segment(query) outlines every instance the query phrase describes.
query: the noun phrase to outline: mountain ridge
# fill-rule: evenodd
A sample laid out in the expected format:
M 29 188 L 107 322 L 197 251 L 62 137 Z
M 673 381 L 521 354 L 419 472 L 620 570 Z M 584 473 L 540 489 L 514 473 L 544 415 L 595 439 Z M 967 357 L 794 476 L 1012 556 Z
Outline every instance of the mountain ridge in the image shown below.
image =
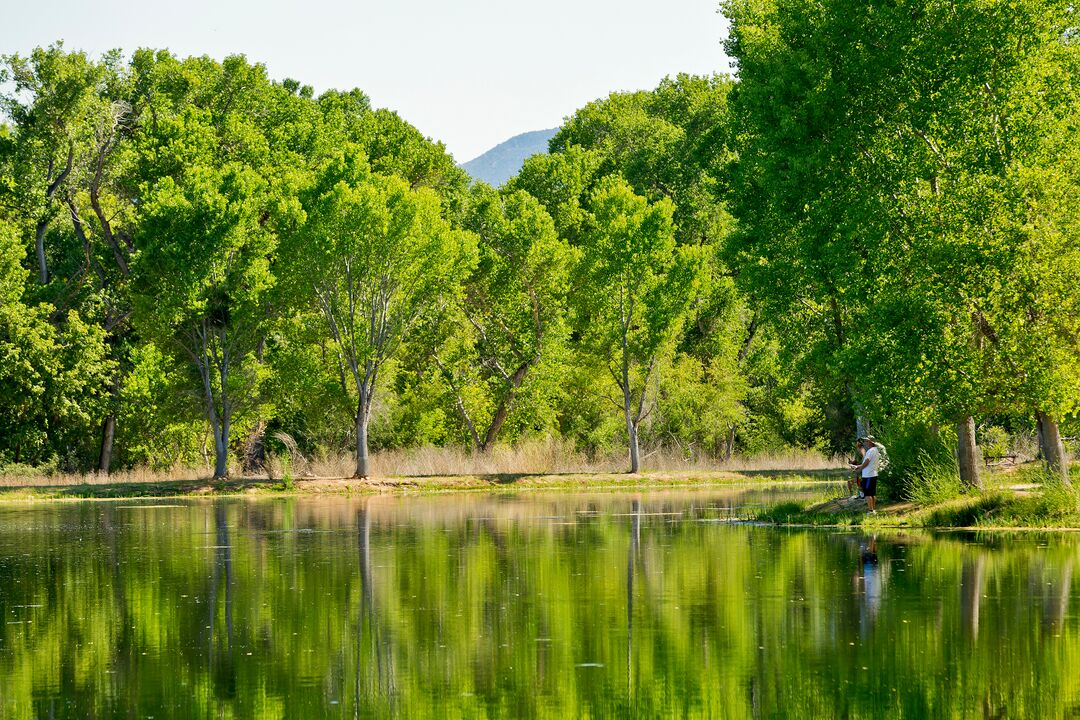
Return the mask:
M 463 169 L 475 180 L 483 181 L 495 187 L 500 186 L 517 174 L 526 159 L 536 153 L 547 153 L 549 140 L 557 133 L 559 128 L 552 128 L 522 133 L 509 138 L 476 157 L 459 165 Z

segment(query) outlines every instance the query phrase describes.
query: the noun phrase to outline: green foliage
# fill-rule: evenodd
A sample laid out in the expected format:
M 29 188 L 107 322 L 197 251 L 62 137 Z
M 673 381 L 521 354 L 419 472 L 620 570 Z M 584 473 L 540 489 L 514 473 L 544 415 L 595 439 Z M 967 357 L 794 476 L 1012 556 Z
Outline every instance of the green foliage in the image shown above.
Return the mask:
M 991 425 L 980 430 L 979 435 L 979 444 L 985 456 L 992 457 L 1001 457 L 1007 455 L 1010 451 L 1010 435 L 1006 429 L 997 425 Z
M 657 409 L 648 431 L 648 437 L 656 437 L 657 441 L 679 447 L 688 459 L 698 457 L 722 457 L 726 455 L 729 436 L 747 421 L 745 407 L 740 401 L 746 396 L 746 390 L 741 377 L 721 365 L 718 358 L 711 366 L 705 366 L 698 358 L 681 353 L 659 378 Z
M 283 491 L 290 492 L 295 489 L 295 479 L 293 475 L 291 455 L 287 453 L 281 457 L 282 469 L 282 474 L 281 478 Z
M 844 0 L 727 0 L 729 54 L 738 64 L 738 78 L 677 75 L 650 91 L 614 93 L 580 108 L 502 190 L 473 185 L 440 145 L 357 89 L 315 94 L 297 80 L 272 81 L 264 67 L 241 56 L 180 58 L 166 51 L 109 52 L 97 59 L 56 46 L 2 58 L 0 165 L 0 459 L 87 470 L 103 463 L 167 465 L 196 461 L 210 450 L 202 428 L 209 424 L 217 474 L 224 474 L 241 446 L 261 447 L 260 434 L 286 432 L 305 452 L 330 453 L 354 443 L 380 448 L 470 443 L 475 449 L 553 433 L 587 452 L 606 452 L 620 445 L 681 448 L 688 458 L 777 451 L 792 447 L 845 451 L 858 421 L 898 431 L 890 488 L 907 497 L 941 497 L 946 465 L 942 443 L 912 429 L 978 417 L 987 454 L 1000 454 L 1005 433 L 1029 433 L 1036 413 L 1073 436 L 1080 402 L 1080 294 L 1075 293 L 1080 222 L 1080 55 L 1072 9 L 1039 1 L 946 6 L 918 0 L 887 7 Z
M 927 506 L 944 502 L 960 495 L 964 490 L 955 462 L 951 463 L 943 463 L 924 450 L 918 454 L 912 470 L 901 489 L 906 498 L 918 505 Z
M 306 218 L 293 233 L 287 235 L 281 249 L 282 272 L 293 307 L 320 320 L 322 335 L 331 344 L 335 372 L 352 408 L 356 432 L 357 476 L 367 476 L 368 431 L 379 376 L 428 315 L 439 314 L 443 306 L 452 305 L 475 261 L 475 241 L 472 235 L 452 227 L 445 219 L 439 197 L 427 188 L 414 189 L 400 178 L 372 173 L 362 160 L 339 158 L 328 164 L 312 188 L 301 197 Z
M 955 496 L 962 492 L 955 454 L 955 436 L 940 431 L 934 426 L 923 420 L 913 419 L 906 421 L 895 421 L 879 433 L 878 440 L 888 449 L 889 465 L 882 471 L 878 494 L 886 498 L 912 501 L 921 505 L 935 504 Z
M 172 466 L 194 464 L 201 459 L 205 441 L 205 419 L 197 393 L 193 388 L 188 370 L 153 344 L 143 344 L 134 349 L 130 359 L 132 366 L 119 393 L 119 409 L 117 423 L 117 444 L 120 464 L 127 466 L 144 465 L 156 469 L 166 469 Z
M 744 124 L 734 211 L 743 222 L 733 248 L 747 286 L 792 320 L 791 331 L 808 339 L 815 373 L 849 387 L 856 402 L 878 414 L 902 414 L 931 405 L 941 421 L 952 422 L 978 410 L 993 411 L 1012 405 L 1052 407 L 1051 413 L 1069 412 L 1073 399 L 1059 405 L 1049 396 L 1077 398 L 1071 368 L 1075 296 L 1055 279 L 1075 265 L 1075 246 L 1061 245 L 1059 231 L 1074 224 L 1077 212 L 1058 193 L 1078 182 L 1074 167 L 1076 86 L 1062 80 L 1076 68 L 1076 46 L 1061 35 L 1072 21 L 1066 6 L 1024 1 L 1003 7 L 973 3 L 953 8 L 919 1 L 886 8 L 837 0 L 825 3 L 729 2 L 723 7 L 733 23 L 727 51 L 738 60 L 740 81 L 732 99 Z M 1059 323 L 1040 329 L 1043 301 L 1057 305 Z M 1034 389 L 1046 372 L 1057 375 L 1056 390 Z M 1021 348 L 1042 346 L 1040 361 Z
M 622 408 L 627 429 L 632 471 L 638 471 L 638 425 L 645 414 L 647 397 L 656 376 L 667 363 L 690 311 L 690 304 L 700 276 L 700 253 L 697 248 L 675 246 L 672 222 L 673 204 L 665 199 L 652 203 L 634 193 L 631 187 L 617 176 L 603 179 L 590 199 L 591 219 L 582 270 L 588 292 L 579 306 L 577 325 L 591 356 L 614 380 L 621 397 L 614 402 Z
M 464 215 L 464 225 L 478 237 L 478 264 L 465 282 L 461 302 L 427 340 L 432 357 L 449 387 L 456 411 L 474 448 L 482 453 L 493 445 L 506 425 L 519 432 L 551 428 L 551 403 L 560 393 L 558 380 L 570 330 L 567 303 L 571 275 L 581 254 L 558 236 L 550 216 L 535 198 L 520 190 L 495 191 L 481 184 L 473 186 Z

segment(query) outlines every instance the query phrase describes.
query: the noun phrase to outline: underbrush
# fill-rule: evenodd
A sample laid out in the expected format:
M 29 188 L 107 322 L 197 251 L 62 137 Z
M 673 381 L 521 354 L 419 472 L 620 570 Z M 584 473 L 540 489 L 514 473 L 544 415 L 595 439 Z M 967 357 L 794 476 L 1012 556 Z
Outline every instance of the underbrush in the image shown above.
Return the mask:
M 459 447 L 426 447 L 388 450 L 371 453 L 370 465 L 372 477 L 440 477 L 514 475 L 621 474 L 627 470 L 628 459 L 619 452 L 592 458 L 560 439 L 540 439 L 512 445 L 500 445 L 484 455 Z M 773 476 L 786 473 L 834 471 L 843 463 L 816 452 L 795 450 L 748 457 L 735 457 L 727 461 L 699 458 L 689 459 L 677 451 L 662 448 L 645 453 L 642 462 L 642 471 L 651 474 L 711 472 L 761 473 Z M 55 467 L 41 468 L 20 465 L 0 467 L 0 487 L 157 483 L 181 480 L 208 480 L 212 475 L 212 466 L 178 466 L 163 470 L 141 467 L 119 470 L 108 475 L 93 473 L 77 474 L 59 473 Z M 294 480 L 309 478 L 351 478 L 355 470 L 355 458 L 350 450 L 302 453 L 291 438 L 279 438 L 286 451 L 270 457 L 263 471 L 247 474 L 235 462 L 230 469 L 231 478 L 267 479 L 279 482 L 284 489 L 290 489 Z
M 591 456 L 575 448 L 573 444 L 556 438 L 524 441 L 513 445 L 500 445 L 483 454 L 461 447 L 426 447 L 385 450 L 372 453 L 370 463 L 372 474 L 377 477 L 409 477 L 470 475 L 624 473 L 629 459 L 621 452 Z M 789 450 L 746 457 L 736 456 L 727 461 L 702 457 L 687 458 L 679 449 L 660 448 L 642 453 L 642 473 L 731 471 L 736 472 L 816 471 L 837 469 L 843 462 L 814 451 Z M 350 477 L 356 467 L 352 450 L 333 452 L 323 451 L 307 456 L 297 451 L 293 442 L 288 458 L 297 477 Z M 273 458 L 270 465 L 270 476 L 281 477 L 280 464 L 287 458 Z
M 1080 488 L 1065 486 L 1041 469 L 1032 468 L 1025 471 L 1024 479 L 1041 481 L 1035 489 L 1017 491 L 1004 484 L 1002 476 L 987 478 L 988 489 L 953 494 L 950 484 L 935 497 L 931 483 L 925 484 L 928 489 L 922 498 L 926 505 L 901 506 L 899 510 L 880 512 L 869 517 L 861 505 L 842 505 L 818 500 L 803 502 L 791 501 L 764 508 L 753 516 L 755 520 L 782 525 L 809 525 L 834 526 L 950 528 L 967 527 L 998 528 L 1080 528 Z M 1015 473 L 1009 479 L 1016 480 Z
M 974 496 L 930 510 L 927 514 L 922 524 L 933 527 L 1055 527 L 1074 526 L 1078 518 L 1078 499 L 1075 494 L 1051 491 L 1032 496 L 1020 496 L 1004 491 L 994 491 Z
M 965 489 L 961 481 L 955 460 L 944 461 L 940 458 L 924 453 L 917 462 L 912 475 L 907 478 L 903 488 L 906 499 L 922 507 L 939 504 L 960 496 Z
M 1040 488 L 1031 492 L 1019 493 L 1009 489 L 999 488 L 989 489 L 928 509 L 920 523 L 928 526 L 983 527 L 1026 527 L 1047 528 L 1080 526 L 1080 489 L 1065 486 L 1042 472 L 1031 470 L 1029 476 L 1042 476 L 1043 482 Z
M 864 505 L 839 506 L 834 503 L 847 495 L 842 488 L 805 500 L 797 500 L 785 501 L 758 509 L 752 516 L 753 521 L 781 525 L 802 525 L 843 526 L 859 524 L 866 515 L 866 509 Z

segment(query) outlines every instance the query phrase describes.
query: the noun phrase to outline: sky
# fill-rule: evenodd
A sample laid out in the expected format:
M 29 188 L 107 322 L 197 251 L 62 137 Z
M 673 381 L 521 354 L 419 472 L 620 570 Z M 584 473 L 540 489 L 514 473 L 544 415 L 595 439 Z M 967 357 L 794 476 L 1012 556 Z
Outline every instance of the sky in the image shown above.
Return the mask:
M 427 136 L 443 141 L 458 162 L 464 162 L 520 132 L 555 127 L 585 103 L 615 91 L 653 88 L 666 74 L 732 72 L 721 46 L 726 24 L 718 13 L 718 0 L 393 0 L 308 0 L 299 3 L 276 0 L 197 0 L 161 2 L 154 0 L 42 0 L 9 3 L 0 30 L 0 54 L 23 53 L 62 39 L 68 49 L 83 50 L 95 56 L 110 48 L 165 47 L 179 56 L 206 55 L 219 59 L 237 52 L 265 65 L 274 79 L 293 78 L 317 90 L 361 88 L 376 106 L 393 109 Z

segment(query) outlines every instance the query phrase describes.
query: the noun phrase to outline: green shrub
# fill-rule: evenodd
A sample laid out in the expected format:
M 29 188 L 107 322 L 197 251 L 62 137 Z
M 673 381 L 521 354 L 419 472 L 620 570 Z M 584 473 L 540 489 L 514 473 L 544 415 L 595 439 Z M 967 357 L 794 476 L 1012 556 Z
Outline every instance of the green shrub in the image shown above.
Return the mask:
M 925 506 L 940 503 L 958 496 L 964 491 L 956 462 L 951 458 L 947 460 L 920 449 L 915 465 L 914 471 L 907 477 L 903 486 L 907 499 L 919 505 Z
M 982 429 L 979 433 L 978 441 L 984 455 L 991 457 L 1001 457 L 1006 455 L 1010 452 L 1011 446 L 1011 439 L 1009 433 L 1002 427 L 997 425 L 993 425 Z
M 59 460 L 56 456 L 52 456 L 47 462 L 35 465 L 11 462 L 7 463 L 0 463 L 0 477 L 19 478 L 36 478 L 45 477 L 59 472 Z
M 291 454 L 285 454 L 281 456 L 282 474 L 282 485 L 281 489 L 288 492 L 295 489 L 295 481 L 292 469 Z
M 961 491 L 954 450 L 955 438 L 939 431 L 936 427 L 922 421 L 913 421 L 904 423 L 895 423 L 882 431 L 878 438 L 887 448 L 890 465 L 883 471 L 879 487 L 879 498 L 909 500 L 921 504 L 929 504 L 953 497 Z

